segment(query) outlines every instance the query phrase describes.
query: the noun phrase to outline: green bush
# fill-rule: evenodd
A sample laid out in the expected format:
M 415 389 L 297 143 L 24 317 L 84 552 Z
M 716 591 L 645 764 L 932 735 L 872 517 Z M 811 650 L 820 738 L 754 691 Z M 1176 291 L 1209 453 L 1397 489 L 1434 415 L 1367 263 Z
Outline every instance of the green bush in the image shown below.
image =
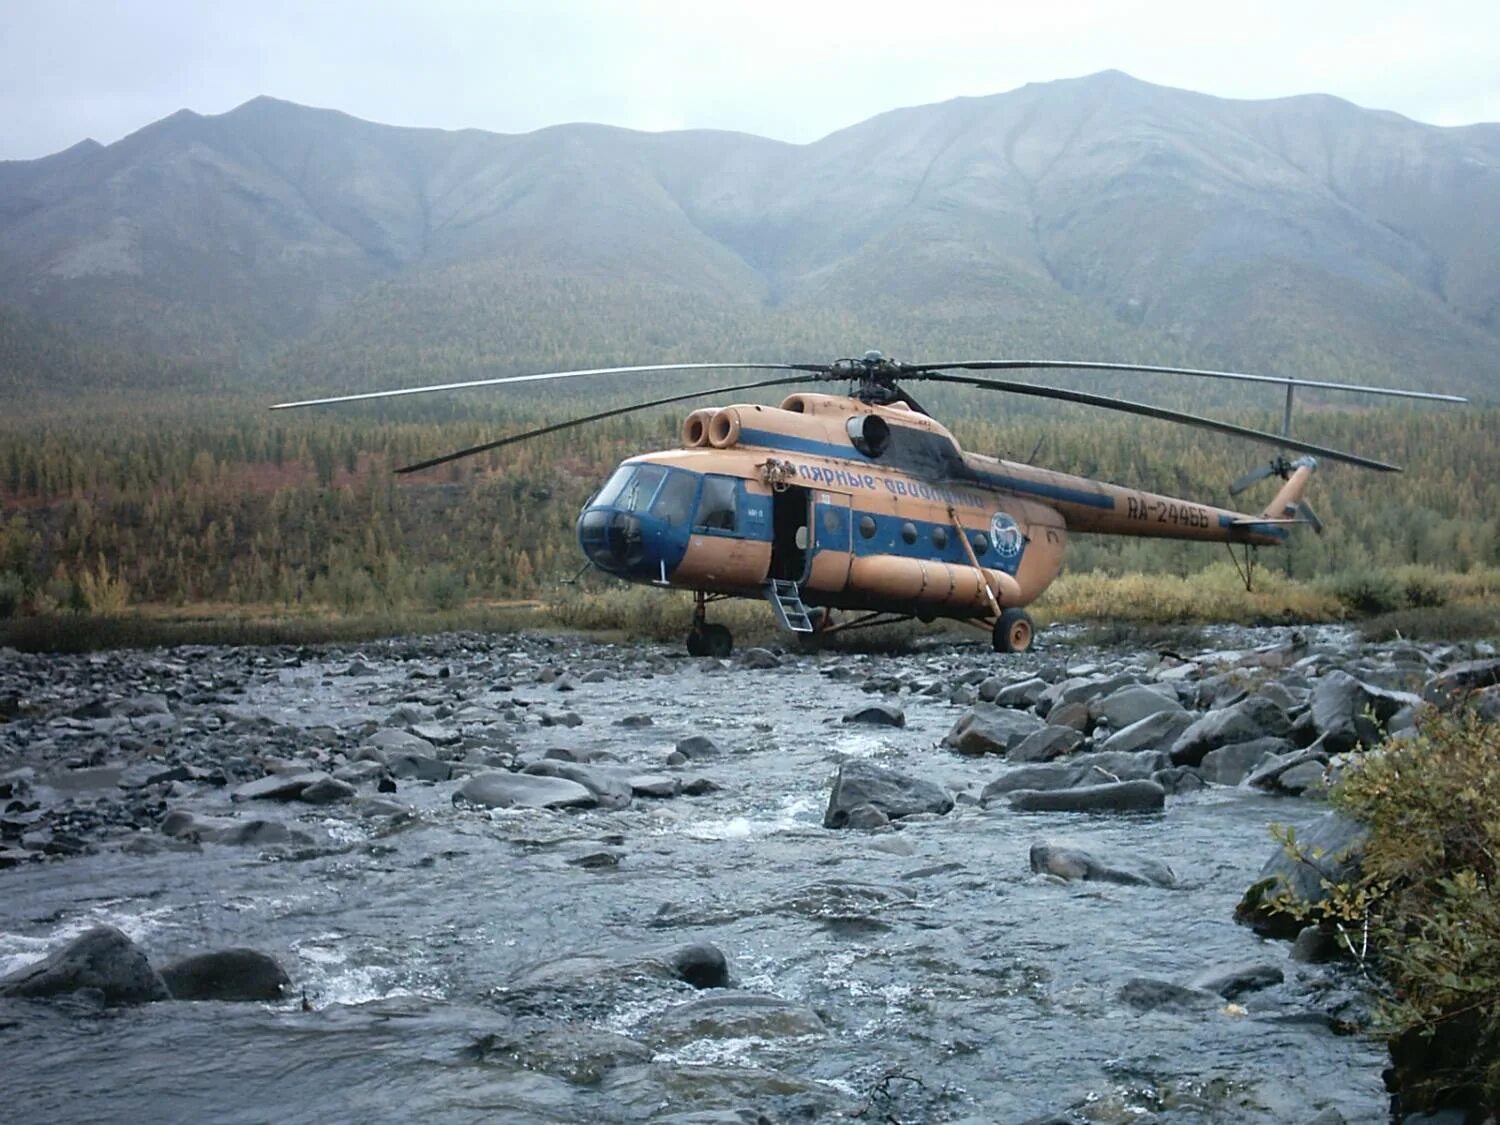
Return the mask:
M 25 585 L 20 575 L 12 571 L 0 572 L 0 619 L 7 619 L 15 616 L 20 612 L 25 600 Z
M 1403 1113 L 1451 1107 L 1494 1110 L 1500 1106 L 1500 904 L 1496 884 L 1500 837 L 1500 725 L 1469 715 L 1428 714 L 1418 739 L 1389 744 L 1360 758 L 1333 787 L 1329 800 L 1342 812 L 1370 829 L 1358 881 L 1333 887 L 1324 903 L 1290 910 L 1335 929 L 1347 951 L 1365 959 L 1387 985 L 1376 1027 L 1388 1039 Z
M 1340 571 L 1323 579 L 1319 584 L 1322 589 L 1336 598 L 1347 611 L 1361 615 L 1372 615 L 1391 612 L 1408 606 L 1406 590 L 1402 582 L 1393 574 L 1387 571 L 1361 568 Z

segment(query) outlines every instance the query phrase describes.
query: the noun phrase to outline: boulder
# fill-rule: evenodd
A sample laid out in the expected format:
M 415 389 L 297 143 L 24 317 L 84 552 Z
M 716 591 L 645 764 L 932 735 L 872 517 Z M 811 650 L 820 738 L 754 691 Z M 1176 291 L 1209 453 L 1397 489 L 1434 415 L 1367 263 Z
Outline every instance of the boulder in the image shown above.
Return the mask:
M 526 766 L 523 773 L 534 776 L 563 778 L 581 785 L 595 796 L 599 808 L 613 810 L 626 808 L 632 803 L 633 791 L 627 774 L 619 770 L 553 759 L 544 759 Z
M 1247 776 L 1245 783 L 1251 787 L 1272 792 L 1281 791 L 1280 777 L 1291 769 L 1314 763 L 1319 771 L 1326 767 L 1329 758 L 1319 743 L 1312 746 L 1298 750 L 1289 750 L 1264 761 Z
M 724 752 L 713 740 L 703 735 L 692 735 L 678 741 L 668 760 L 669 764 L 682 764 L 688 761 L 712 759 L 722 757 Z
M 679 777 L 668 774 L 647 772 L 631 774 L 628 779 L 634 796 L 648 798 L 670 798 L 678 796 L 682 791 L 683 785 Z
M 406 730 L 398 728 L 384 728 L 366 738 L 361 749 L 372 753 L 383 760 L 385 755 L 391 753 L 409 753 L 427 756 L 432 756 L 434 749 L 434 744 Z
M 313 843 L 313 838 L 305 832 L 289 828 L 284 822 L 263 818 L 213 817 L 181 809 L 175 809 L 168 812 L 159 827 L 163 835 L 186 840 L 235 846 L 270 847 L 285 845 L 304 845 Z
M 302 789 L 298 796 L 298 800 L 312 804 L 329 804 L 350 800 L 356 793 L 354 786 L 344 781 L 325 775 Z
M 1087 702 L 1080 700 L 1075 700 L 1049 708 L 1046 713 L 1046 722 L 1051 725 L 1068 726 L 1085 733 L 1090 727 Z
M 1135 978 L 1123 984 L 1116 997 L 1124 1004 L 1141 1011 L 1161 1010 L 1184 1012 L 1209 1009 L 1218 1006 L 1218 1000 L 1213 994 L 1170 982 L 1146 978 Z
M 993 700 L 997 705 L 1012 708 L 1027 709 L 1035 707 L 1049 686 L 1046 680 L 1036 677 L 1030 678 L 1007 684 L 997 690 Z
M 1279 966 L 1268 962 L 1252 962 L 1229 965 L 1217 965 L 1204 969 L 1188 982 L 1190 988 L 1216 994 L 1227 1000 L 1251 991 L 1255 991 L 1284 982 L 1284 972 Z
M 599 799 L 583 785 L 561 777 L 540 777 L 535 775 L 493 772 L 476 775 L 468 779 L 454 797 L 454 802 L 465 801 L 475 805 L 492 808 L 522 807 L 551 809 L 593 807 Z
M 1165 803 L 1165 790 L 1154 781 L 1136 780 L 1056 790 L 1017 790 L 1008 794 L 1007 802 L 1016 811 L 1055 812 L 1128 813 L 1161 811 Z
M 738 656 L 737 661 L 741 667 L 752 670 L 761 669 L 771 669 L 780 668 L 782 661 L 773 653 L 767 649 L 759 647 L 754 647 L 743 650 Z
M 1176 740 L 1194 721 L 1195 715 L 1180 708 L 1176 710 L 1165 709 L 1158 711 L 1116 731 L 1099 745 L 1100 750 L 1114 752 L 1134 752 L 1142 750 L 1168 750 Z
M 1294 747 L 1288 740 L 1276 738 L 1266 738 L 1230 744 L 1208 752 L 1199 764 L 1198 771 L 1204 780 L 1217 785 L 1233 786 L 1241 783 L 1259 766 L 1269 759 L 1292 751 Z
M 1378 744 L 1383 736 L 1385 723 L 1404 706 L 1421 703 L 1420 698 L 1407 693 L 1387 691 L 1364 683 L 1344 671 L 1335 669 L 1323 676 L 1313 688 L 1310 707 L 1314 728 L 1329 753 L 1342 753 L 1360 747 L 1368 748 Z
M 16 971 L 0 980 L 0 996 L 27 998 L 47 998 L 86 989 L 97 990 L 108 1005 L 131 1004 L 168 999 L 170 994 L 160 974 L 152 967 L 143 951 L 126 935 L 116 927 L 100 926 L 86 931 L 39 962 Z
M 236 802 L 251 800 L 274 800 L 289 801 L 299 799 L 304 789 L 331 776 L 321 771 L 303 771 L 294 773 L 270 774 L 239 786 L 231 794 L 231 799 Z
M 452 776 L 452 764 L 428 755 L 406 750 L 391 750 L 383 753 L 381 758 L 391 776 L 399 780 L 412 780 L 424 782 L 438 782 L 450 780 Z
M 858 806 L 869 805 L 880 811 L 889 820 L 925 813 L 947 814 L 953 807 L 953 802 L 946 790 L 932 782 L 918 779 L 875 765 L 863 759 L 851 759 L 842 763 L 833 784 L 823 824 L 828 828 L 848 828 L 852 811 Z
M 1246 891 L 1235 911 L 1236 920 L 1249 926 L 1262 936 L 1293 939 L 1305 924 L 1295 916 L 1275 910 L 1276 900 L 1283 896 L 1295 903 L 1316 904 L 1328 897 L 1324 882 L 1334 886 L 1357 880 L 1368 831 L 1365 827 L 1331 811 L 1306 830 L 1296 833 L 1294 848 L 1278 847 L 1262 867 L 1259 878 Z
M 1023 739 L 1008 755 L 1010 760 L 1016 762 L 1045 762 L 1071 754 L 1083 743 L 1084 735 L 1074 727 L 1049 725 Z
M 680 1044 L 700 1040 L 744 1040 L 752 1037 L 765 1040 L 823 1034 L 826 1030 L 822 1019 L 808 1006 L 776 996 L 745 992 L 717 991 L 668 1009 L 651 1021 L 652 1039 L 669 1044 Z
M 245 948 L 232 948 L 180 958 L 164 967 L 160 973 L 174 1000 L 273 1001 L 281 998 L 284 989 L 291 985 L 288 976 L 275 959 L 256 950 Z
M 1225 745 L 1268 737 L 1284 737 L 1292 727 L 1286 712 L 1265 696 L 1249 696 L 1231 706 L 1210 711 L 1192 723 L 1172 745 L 1170 755 L 1174 764 L 1197 766 L 1208 752 Z
M 903 710 L 899 707 L 890 704 L 877 703 L 863 705 L 850 710 L 843 715 L 842 722 L 848 724 L 861 724 L 901 728 L 906 726 L 906 718 Z
M 1119 731 L 1141 720 L 1161 712 L 1183 712 L 1184 708 L 1178 700 L 1175 689 L 1167 685 L 1131 684 L 1089 704 L 1089 715 L 1094 723 L 1106 723 L 1111 729 Z
M 957 722 L 944 739 L 945 745 L 967 755 L 1006 754 L 1028 736 L 1043 728 L 1046 724 L 1039 718 L 1031 714 L 987 704 L 979 704 L 969 709 Z
M 1033 872 L 1052 876 L 1068 881 L 1091 881 L 1130 885 L 1146 885 L 1171 888 L 1176 882 L 1175 876 L 1169 867 L 1156 861 L 1147 860 L 1128 865 L 1112 865 L 1104 862 L 1089 852 L 1064 845 L 1037 842 L 1030 849 L 1030 867 Z
M 1424 687 L 1423 696 L 1427 702 L 1440 706 L 1446 706 L 1460 700 L 1469 693 L 1484 688 L 1500 685 L 1500 658 L 1488 658 L 1457 664 L 1430 679 Z

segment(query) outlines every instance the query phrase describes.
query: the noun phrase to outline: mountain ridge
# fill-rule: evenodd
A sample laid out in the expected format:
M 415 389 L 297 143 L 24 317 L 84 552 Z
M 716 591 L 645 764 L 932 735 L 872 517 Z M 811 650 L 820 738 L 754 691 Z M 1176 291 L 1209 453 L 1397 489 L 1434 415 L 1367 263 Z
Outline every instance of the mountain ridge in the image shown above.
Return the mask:
M 1251 103 L 1172 89 L 1112 72 L 886 112 L 802 145 L 716 129 L 654 133 L 576 122 L 521 134 L 386 125 L 262 95 L 218 116 L 179 111 L 105 147 L 86 141 L 40 160 L 0 163 L 0 302 L 117 345 L 239 370 L 246 378 L 295 362 L 316 376 L 344 369 L 336 350 L 354 341 L 393 370 L 444 349 L 446 370 L 484 370 L 570 352 L 552 338 L 573 327 L 592 353 L 611 339 L 590 329 L 652 316 L 660 341 L 622 339 L 648 353 L 727 342 L 788 339 L 847 350 L 834 336 L 869 319 L 879 339 L 945 338 L 961 351 L 999 339 L 1071 350 L 1104 347 L 1112 332 L 1141 351 L 1201 363 L 1308 368 L 1307 374 L 1420 371 L 1426 385 L 1494 395 L 1500 346 L 1500 263 L 1487 249 L 1500 220 L 1500 126 L 1434 127 L 1316 93 Z M 454 294 L 446 305 L 425 296 L 428 289 Z

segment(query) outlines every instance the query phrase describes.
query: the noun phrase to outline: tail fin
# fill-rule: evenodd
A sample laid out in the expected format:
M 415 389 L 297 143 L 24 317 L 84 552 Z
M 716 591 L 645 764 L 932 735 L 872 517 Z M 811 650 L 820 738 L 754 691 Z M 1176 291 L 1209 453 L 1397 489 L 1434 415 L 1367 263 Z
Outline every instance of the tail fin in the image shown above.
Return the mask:
M 1303 499 L 1303 495 L 1317 466 L 1316 458 L 1304 456 L 1291 463 L 1292 471 L 1273 499 L 1261 514 L 1263 518 L 1280 520 L 1293 519 L 1308 523 L 1319 534 L 1323 529 L 1322 522 Z

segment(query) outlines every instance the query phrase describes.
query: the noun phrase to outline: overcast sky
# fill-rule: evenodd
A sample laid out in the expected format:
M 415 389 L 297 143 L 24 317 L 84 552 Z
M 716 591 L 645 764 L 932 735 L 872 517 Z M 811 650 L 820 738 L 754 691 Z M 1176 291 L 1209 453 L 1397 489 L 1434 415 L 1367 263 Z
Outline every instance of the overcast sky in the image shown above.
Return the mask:
M 721 128 L 804 143 L 888 109 L 1117 68 L 1146 81 L 1235 98 L 1263 98 L 1321 91 L 1439 125 L 1500 121 L 1500 0 L 1358 0 L 1132 2 L 1128 0 L 901 0 L 757 0 L 419 0 L 116 0 L 0 0 L 0 159 L 33 158 L 91 137 L 106 144 L 180 108 L 219 114 L 261 93 L 386 123 L 518 132 L 570 121 L 602 122 L 640 129 Z

